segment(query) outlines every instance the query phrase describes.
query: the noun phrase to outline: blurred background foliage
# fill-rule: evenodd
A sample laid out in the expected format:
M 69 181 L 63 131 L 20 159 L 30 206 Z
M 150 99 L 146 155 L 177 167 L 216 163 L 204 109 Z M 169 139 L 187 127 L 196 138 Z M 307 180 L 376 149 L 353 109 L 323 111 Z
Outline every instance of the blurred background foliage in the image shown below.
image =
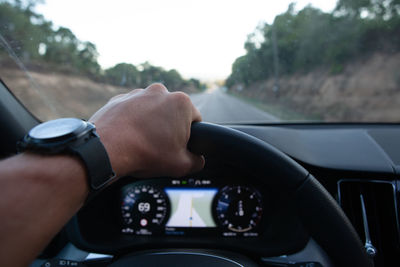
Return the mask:
M 264 23 L 258 26 L 254 32 L 249 35 L 245 45 L 246 54 L 236 59 L 232 66 L 232 72 L 226 81 L 228 87 L 239 84 L 248 86 L 258 81 L 267 79 L 279 74 L 307 73 L 318 68 L 328 68 L 333 74 L 342 72 L 345 63 L 353 59 L 368 55 L 375 51 L 390 53 L 398 52 L 400 48 L 400 0 L 339 0 L 334 10 L 330 14 L 308 5 L 300 11 L 296 11 L 294 3 L 290 4 L 286 12 L 277 16 L 272 24 Z
M 34 6 L 44 2 L 41 0 L 0 0 L 0 46 L 4 47 L 0 51 L 0 65 L 7 65 L 16 60 L 20 60 L 32 70 L 50 70 L 87 76 L 96 81 L 131 88 L 144 87 L 153 82 L 162 82 L 169 88 L 175 90 L 184 87 L 192 87 L 203 90 L 206 86 L 196 79 L 185 79 L 175 70 L 166 70 L 161 67 L 153 66 L 147 62 L 137 66 L 126 63 L 120 63 L 108 69 L 103 70 L 97 60 L 99 55 L 95 44 L 79 40 L 68 28 L 61 27 L 55 28 L 51 21 L 46 20 L 43 16 L 34 12 Z
M 229 87 L 240 83 L 244 86 L 279 75 L 298 73 L 306 73 L 319 68 L 329 69 L 333 74 L 341 72 L 345 63 L 353 59 L 368 55 L 375 51 L 390 53 L 400 51 L 400 0 L 339 0 L 334 11 L 327 13 L 308 5 L 298 12 L 294 3 L 290 4 L 286 12 L 277 16 L 272 24 L 264 23 L 259 25 L 254 32 L 250 34 L 244 45 L 246 53 L 234 61 L 231 73 L 225 83 Z M 57 28 L 41 15 L 34 12 L 35 6 L 44 0 L 0 0 L 0 44 L 5 49 L 0 49 L 1 64 L 5 65 L 12 55 L 22 60 L 31 70 L 44 68 L 88 76 L 93 80 L 125 87 L 144 87 L 152 82 L 161 82 L 171 88 L 180 88 L 188 86 L 203 90 L 206 86 L 196 79 L 185 79 L 175 70 L 166 70 L 157 66 L 153 66 L 147 62 L 136 66 L 128 63 L 120 63 L 108 69 L 103 70 L 97 60 L 99 55 L 94 43 L 81 41 L 67 28 L 61 27 Z

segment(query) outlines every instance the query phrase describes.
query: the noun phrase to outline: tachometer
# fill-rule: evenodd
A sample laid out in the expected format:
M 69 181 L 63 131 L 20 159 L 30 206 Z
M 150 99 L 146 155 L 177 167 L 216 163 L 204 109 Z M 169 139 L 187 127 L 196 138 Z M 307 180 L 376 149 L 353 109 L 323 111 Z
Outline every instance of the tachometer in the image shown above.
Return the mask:
M 216 212 L 216 216 L 221 226 L 235 232 L 247 232 L 255 228 L 261 220 L 263 209 L 261 195 L 256 189 L 244 186 L 227 186 L 222 189 L 217 197 L 215 204 Z
M 162 230 L 162 227 L 165 223 L 166 219 L 169 215 L 169 204 L 168 199 L 164 192 L 152 186 L 146 185 L 130 185 L 123 190 L 121 208 L 121 213 L 123 224 L 122 233 L 141 235 L 149 235 Z

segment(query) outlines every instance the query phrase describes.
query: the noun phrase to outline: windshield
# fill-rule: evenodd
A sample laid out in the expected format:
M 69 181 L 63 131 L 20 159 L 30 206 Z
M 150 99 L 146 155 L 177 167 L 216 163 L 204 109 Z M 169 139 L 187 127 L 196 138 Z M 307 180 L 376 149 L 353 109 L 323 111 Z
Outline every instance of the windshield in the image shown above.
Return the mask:
M 19 99 L 41 120 L 63 117 L 77 117 L 87 119 L 113 96 L 137 88 L 144 88 L 154 82 L 161 82 L 171 91 L 182 91 L 188 93 L 206 121 L 220 123 L 338 122 L 400 122 L 400 0 L 359 0 L 289 1 L 266 1 L 260 0 L 232 1 L 152 0 L 146 1 L 0 0 L 0 77 Z

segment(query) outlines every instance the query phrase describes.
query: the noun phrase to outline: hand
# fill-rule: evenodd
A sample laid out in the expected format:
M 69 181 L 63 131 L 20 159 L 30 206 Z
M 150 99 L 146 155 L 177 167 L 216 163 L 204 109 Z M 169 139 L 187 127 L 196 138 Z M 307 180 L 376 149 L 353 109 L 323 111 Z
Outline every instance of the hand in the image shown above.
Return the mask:
M 201 121 L 201 116 L 199 112 L 193 105 L 188 95 L 181 92 L 170 93 L 163 84 L 153 84 L 145 89 L 136 89 L 129 93 L 115 96 L 103 107 L 93 115 L 90 119 L 96 126 L 97 131 L 109 155 L 113 169 L 119 177 L 130 174 L 139 177 L 148 177 L 164 175 L 177 177 L 202 169 L 204 165 L 204 157 L 194 154 L 187 150 L 187 145 L 190 135 L 191 123 L 195 121 Z

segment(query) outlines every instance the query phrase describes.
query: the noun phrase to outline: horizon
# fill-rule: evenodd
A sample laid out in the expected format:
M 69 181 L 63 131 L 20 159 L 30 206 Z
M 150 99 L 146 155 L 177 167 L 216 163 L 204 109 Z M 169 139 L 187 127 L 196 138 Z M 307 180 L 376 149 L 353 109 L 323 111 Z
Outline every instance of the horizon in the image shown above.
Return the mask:
M 169 2 L 155 0 L 143 2 L 117 0 L 110 6 L 104 1 L 54 0 L 47 0 L 45 4 L 39 4 L 35 7 L 35 11 L 44 16 L 46 20 L 50 20 L 56 28 L 61 26 L 68 28 L 82 41 L 88 41 L 95 44 L 99 53 L 98 62 L 102 68 L 106 69 L 120 63 L 127 63 L 137 66 L 147 61 L 151 64 L 168 70 L 175 69 L 185 78 L 194 78 L 207 82 L 226 79 L 230 73 L 232 65 L 235 59 L 245 54 L 244 44 L 248 34 L 252 33 L 260 23 L 272 23 L 275 16 L 285 12 L 292 1 L 279 1 L 279 3 L 267 3 L 261 0 L 251 0 L 244 2 L 223 0 L 215 3 L 210 0 L 199 2 L 180 0 L 173 0 Z M 296 10 L 300 10 L 309 4 L 326 12 L 332 11 L 336 4 L 335 0 L 322 2 L 317 0 L 309 1 L 297 1 Z M 87 10 L 92 10 L 95 4 L 95 12 L 91 13 L 89 22 Z M 119 14 L 111 19 L 109 14 Z M 74 14 L 72 21 L 70 14 Z M 128 30 L 133 32 L 128 34 Z

